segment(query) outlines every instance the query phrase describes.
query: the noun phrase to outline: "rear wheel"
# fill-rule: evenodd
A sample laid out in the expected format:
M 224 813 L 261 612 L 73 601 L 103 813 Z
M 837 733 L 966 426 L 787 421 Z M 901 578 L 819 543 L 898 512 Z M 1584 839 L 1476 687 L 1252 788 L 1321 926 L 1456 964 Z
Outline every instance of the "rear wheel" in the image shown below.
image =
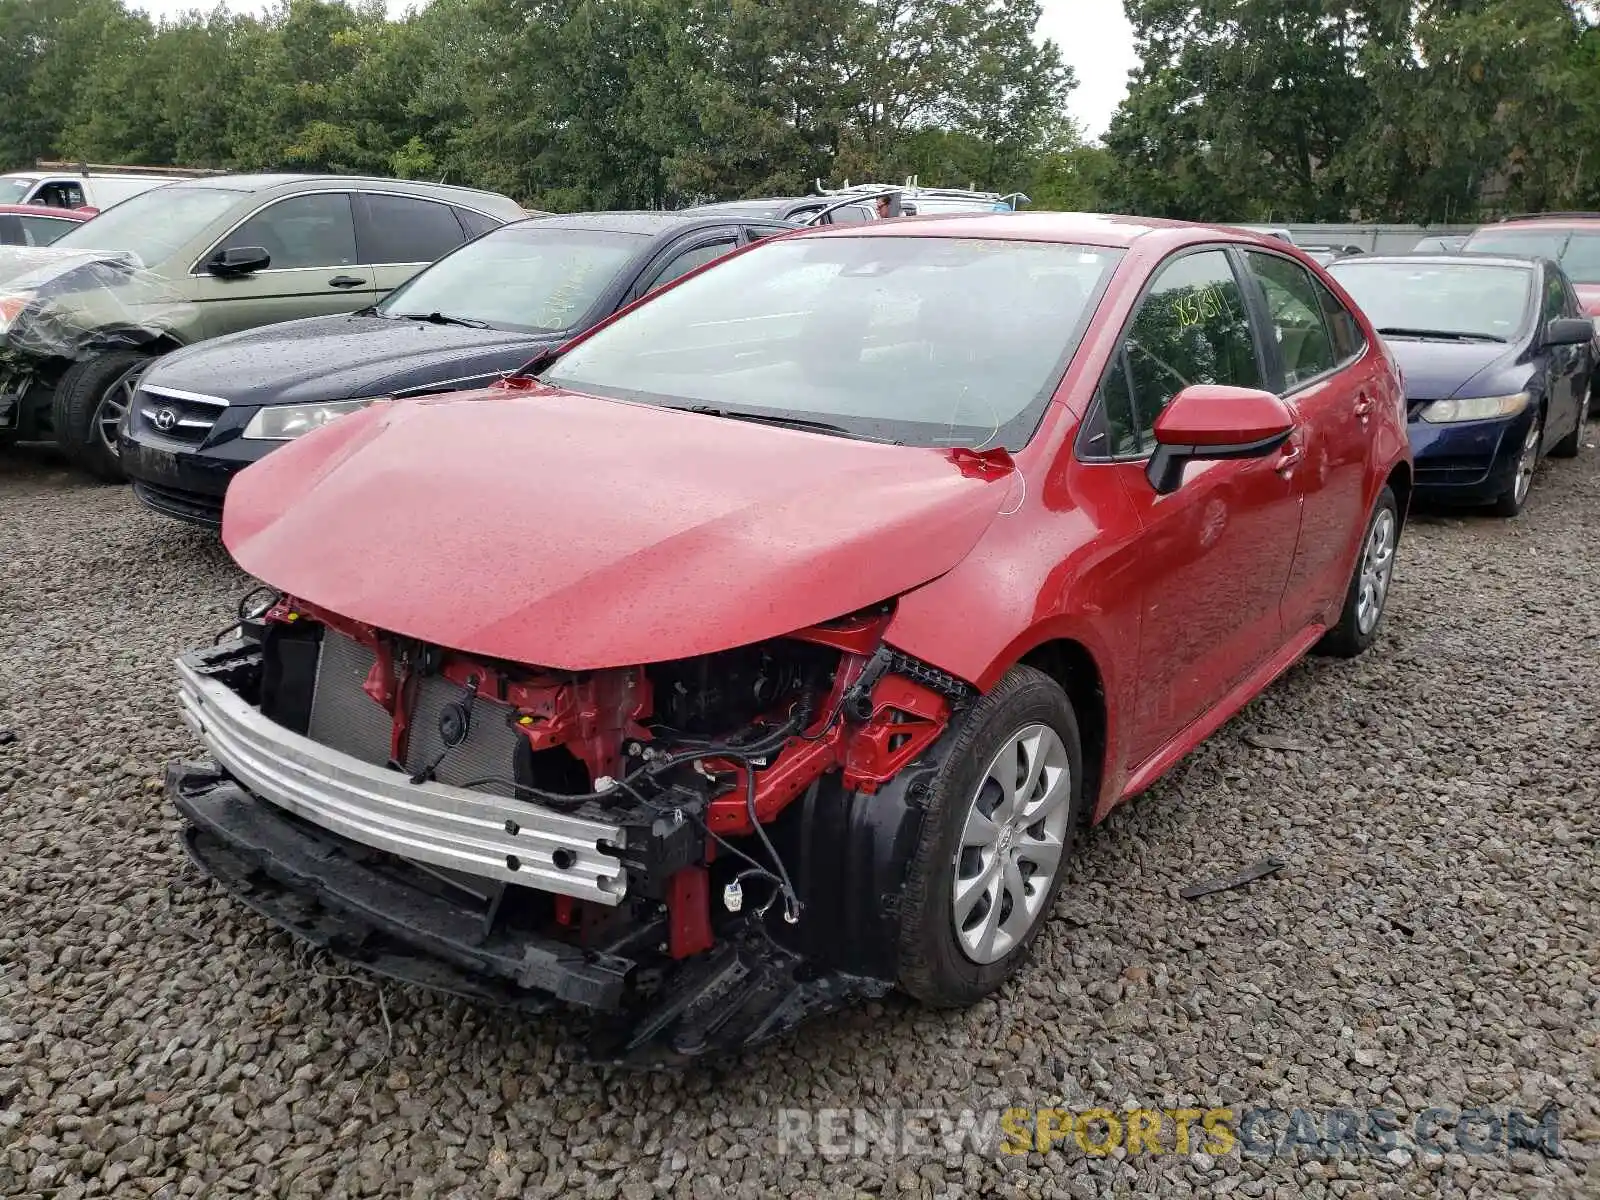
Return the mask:
M 55 440 L 72 464 L 103 480 L 120 483 L 124 478 L 116 441 L 117 427 L 131 405 L 138 378 L 151 362 L 151 356 L 137 351 L 109 351 L 72 364 L 56 384 L 52 414 Z
M 1366 528 L 1361 549 L 1338 622 L 1315 647 L 1317 653 L 1334 657 L 1353 658 L 1364 652 L 1376 639 L 1389 592 L 1399 533 L 1399 509 L 1393 490 L 1386 485 L 1380 493 Z
M 1510 485 L 1493 503 L 1492 510 L 1498 516 L 1509 518 L 1519 515 L 1526 503 L 1540 456 L 1539 452 L 1543 434 L 1543 412 L 1536 414 L 1526 434 L 1517 460 L 1515 474 Z
M 899 984 L 911 996 L 936 1007 L 964 1007 L 991 993 L 1017 972 L 1052 908 L 1083 821 L 1085 803 L 1081 740 L 1072 704 L 1058 683 L 1031 667 L 1018 666 L 966 714 L 938 772 L 901 901 Z
M 1592 399 L 1591 389 L 1585 388 L 1576 424 L 1573 432 L 1556 444 L 1550 451 L 1551 456 L 1556 457 L 1569 458 L 1578 456 L 1581 450 Z

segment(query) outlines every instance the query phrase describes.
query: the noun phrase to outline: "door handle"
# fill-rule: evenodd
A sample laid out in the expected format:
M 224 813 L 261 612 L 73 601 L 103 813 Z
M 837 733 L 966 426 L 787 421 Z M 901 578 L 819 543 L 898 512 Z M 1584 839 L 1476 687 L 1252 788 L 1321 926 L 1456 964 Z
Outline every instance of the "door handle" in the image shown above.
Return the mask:
M 328 280 L 329 286 L 343 289 L 361 286 L 367 281 L 362 278 L 349 275 L 338 275 Z
M 1303 456 L 1303 452 L 1300 446 L 1293 442 L 1289 442 L 1283 448 L 1274 469 L 1281 475 L 1288 475 L 1301 460 Z

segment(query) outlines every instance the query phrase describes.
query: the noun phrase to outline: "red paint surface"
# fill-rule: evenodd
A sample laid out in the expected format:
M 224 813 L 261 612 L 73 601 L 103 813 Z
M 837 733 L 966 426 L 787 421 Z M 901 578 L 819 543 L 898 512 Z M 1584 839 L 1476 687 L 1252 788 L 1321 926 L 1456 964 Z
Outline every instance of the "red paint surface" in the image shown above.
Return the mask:
M 0 214 L 12 214 L 37 217 L 41 216 L 61 219 L 76 223 L 87 221 L 99 211 L 88 208 L 66 209 L 36 204 L 24 204 L 22 205 L 0 205 Z
M 246 468 L 229 487 L 222 538 L 242 567 L 279 589 L 372 626 L 490 657 L 573 670 L 648 663 L 743 645 L 837 618 L 926 581 L 959 562 L 1003 505 L 1010 480 L 969 475 L 940 450 L 887 446 L 563 393 L 501 389 L 369 408 L 334 423 Z
M 223 539 L 245 570 L 301 599 L 363 623 L 475 653 L 553 668 L 622 667 L 698 654 L 803 630 L 898 595 L 884 638 L 895 647 L 987 690 L 1023 656 L 1051 642 L 1069 643 L 1092 662 L 1105 710 L 1107 748 L 1096 815 L 1146 786 L 1303 653 L 1338 615 L 1377 492 L 1410 458 L 1398 372 L 1368 323 L 1357 315 L 1368 347 L 1356 363 L 1281 401 L 1296 427 L 1288 445 L 1265 459 L 1192 464 L 1175 494 L 1155 496 L 1140 465 L 1080 461 L 1074 437 L 1144 284 L 1166 256 L 1197 243 L 1257 243 L 1252 235 L 1166 222 L 1059 213 L 893 222 L 783 236 L 943 236 L 1084 242 L 1128 250 L 1034 437 L 1007 470 L 998 457 L 883 446 L 522 387 L 365 409 L 273 454 L 235 477 L 225 510 Z M 792 743 L 758 779 L 758 809 L 776 811 L 823 769 L 883 765 L 887 743 L 835 729 L 815 742 Z M 1231 402 L 1213 425 L 1218 436 L 1261 425 Z M 717 822 L 743 822 L 741 790 L 718 800 Z M 867 642 L 858 628 L 826 640 L 860 659 Z M 1348 305 L 1343 288 L 1297 254 Z
M 1189 446 L 1217 446 L 1245 444 L 1260 441 L 1293 428 L 1297 420 L 1290 406 L 1274 394 L 1255 390 L 1212 385 L 1194 385 L 1175 396 L 1157 418 L 1154 431 L 1157 440 L 1168 445 Z
M 680 871 L 671 878 L 667 897 L 670 953 L 674 959 L 683 959 L 710 949 L 714 942 L 710 919 L 709 877 L 705 867 L 689 867 Z

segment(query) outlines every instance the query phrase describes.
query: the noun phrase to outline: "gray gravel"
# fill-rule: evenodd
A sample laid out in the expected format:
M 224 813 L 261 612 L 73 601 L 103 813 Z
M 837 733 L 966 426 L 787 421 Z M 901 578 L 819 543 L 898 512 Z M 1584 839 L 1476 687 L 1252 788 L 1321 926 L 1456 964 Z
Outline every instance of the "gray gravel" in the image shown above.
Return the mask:
M 1522 520 L 1421 517 L 1404 540 L 1385 637 L 1362 662 L 1302 664 L 1153 792 L 1122 810 L 1090 838 L 1032 970 L 999 998 L 962 1014 L 928 1014 L 896 999 L 828 1020 L 725 1071 L 608 1076 L 567 1062 L 553 1028 L 357 976 L 297 946 L 217 891 L 186 864 L 159 784 L 164 762 L 198 749 L 176 716 L 169 658 L 225 625 L 245 581 L 209 537 L 141 512 L 124 489 L 87 485 L 35 454 L 0 451 L 0 723 L 20 740 L 0 749 L 0 1196 L 729 1196 L 1199 1196 L 1600 1195 L 1600 899 L 1597 895 L 1596 695 L 1600 695 L 1600 451 L 1544 469 Z M 1384 1107 L 1409 1118 L 1428 1107 L 1558 1108 L 1562 1156 L 1462 1154 L 1086 1156 L 1073 1144 L 1022 1157 L 938 1149 L 832 1157 L 778 1153 L 776 1109 L 973 1109 L 1049 1106 Z M 1243 891 L 1184 902 L 1178 890 L 1275 853 L 1288 869 Z M 1248 738 L 1286 734 L 1303 749 L 1261 749 Z

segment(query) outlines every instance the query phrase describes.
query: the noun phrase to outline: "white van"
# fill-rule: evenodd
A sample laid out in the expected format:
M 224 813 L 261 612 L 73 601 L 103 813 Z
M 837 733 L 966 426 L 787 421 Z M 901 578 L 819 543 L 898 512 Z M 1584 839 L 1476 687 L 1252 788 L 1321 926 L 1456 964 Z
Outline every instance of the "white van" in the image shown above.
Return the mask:
M 106 166 L 44 162 L 34 170 L 0 174 L 0 204 L 36 204 L 54 208 L 102 210 L 132 196 L 177 180 L 210 173 L 186 169 Z

